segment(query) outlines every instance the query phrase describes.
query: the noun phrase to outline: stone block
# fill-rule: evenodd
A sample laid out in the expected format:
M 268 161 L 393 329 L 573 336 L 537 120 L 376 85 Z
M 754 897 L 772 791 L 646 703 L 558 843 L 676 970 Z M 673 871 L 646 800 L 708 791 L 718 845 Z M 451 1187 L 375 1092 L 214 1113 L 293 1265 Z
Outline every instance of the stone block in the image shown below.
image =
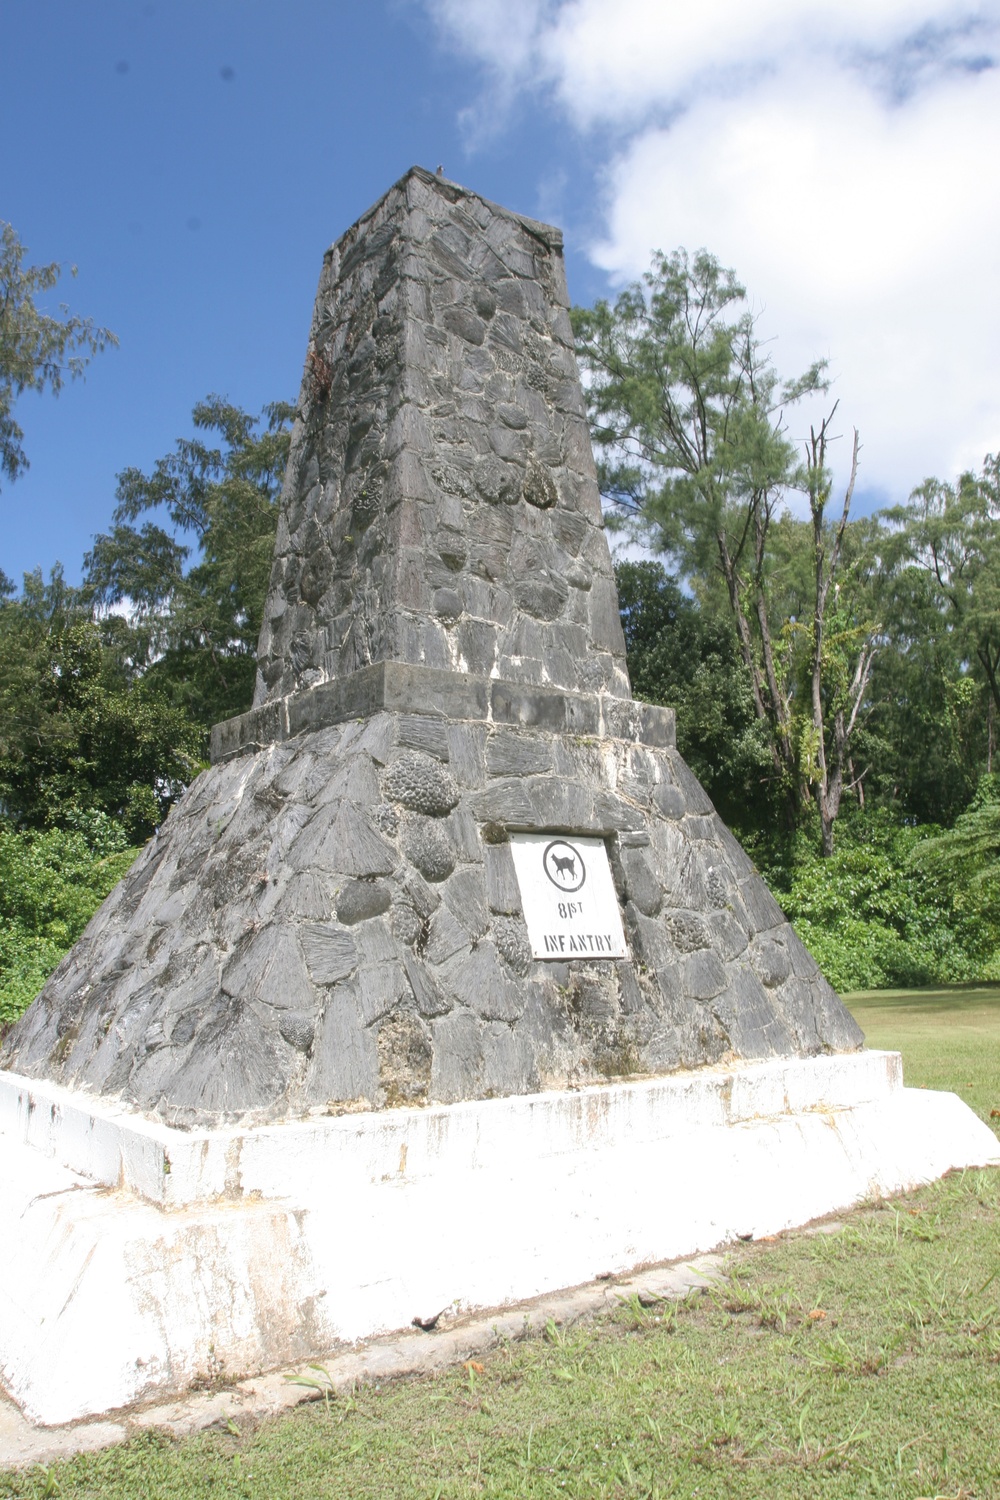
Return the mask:
M 653 869 L 641 849 L 623 848 L 620 855 L 625 881 L 625 895 L 627 900 L 631 900 L 645 917 L 655 917 L 662 906 L 662 889 Z
M 783 934 L 779 929 L 778 933 L 759 935 L 752 940 L 749 947 L 750 961 L 753 969 L 766 989 L 775 989 L 785 981 L 792 973 L 791 958 Z
M 382 880 L 362 881 L 352 880 L 344 886 L 337 897 L 336 912 L 338 921 L 346 925 L 350 925 L 384 913 L 389 909 L 392 899 L 390 890 Z
M 795 1052 L 795 1041 L 784 1019 L 777 1014 L 763 987 L 748 966 L 736 965 L 730 972 L 726 986 L 713 997 L 711 1007 L 727 1037 L 732 1051 L 744 1058 L 761 1058 Z
M 481 824 L 495 824 L 503 828 L 532 828 L 534 820 L 534 809 L 521 781 L 515 778 L 498 778 L 484 790 L 471 796 L 470 801 L 473 812 Z
M 787 920 L 777 902 L 759 877 L 750 877 L 741 881 L 739 889 L 742 902 L 751 926 L 751 934 L 766 932 L 783 926 Z
M 464 868 L 455 871 L 442 886 L 442 898 L 464 930 L 474 938 L 480 938 L 486 934 L 490 926 L 490 918 L 486 898 L 486 887 L 483 875 L 479 869 Z
M 403 753 L 391 761 L 382 778 L 383 792 L 386 798 L 418 813 L 433 817 L 443 817 L 458 803 L 459 794 L 453 778 L 438 761 L 420 751 L 412 750 Z
M 432 1023 L 433 1051 L 430 1087 L 431 1097 L 442 1104 L 479 1096 L 482 1070 L 482 1025 L 476 1016 L 466 1009 L 458 1009 Z
M 397 741 L 401 748 L 422 751 L 445 763 L 450 760 L 449 737 L 449 726 L 443 718 L 429 715 L 406 715 L 399 718 L 397 724 Z
M 458 954 L 463 954 L 471 948 L 471 936 L 460 923 L 448 907 L 442 904 L 429 920 L 423 954 L 429 964 L 439 967 Z
M 440 966 L 439 981 L 442 987 L 483 1020 L 513 1022 L 519 1018 L 525 1006 L 521 988 L 500 963 L 493 943 L 486 939 L 478 943 L 468 955 L 460 954 L 448 959 Z
M 426 880 L 436 883 L 446 880 L 455 868 L 456 850 L 450 837 L 437 819 L 409 813 L 402 826 L 400 836 L 400 847 L 405 857 L 420 873 Z
M 362 974 L 369 965 L 390 962 L 400 956 L 396 941 L 389 924 L 383 917 L 370 919 L 358 925 L 351 930 L 357 947 L 359 960 L 358 972 Z
M 499 1023 L 488 1023 L 483 1027 L 482 1044 L 482 1088 L 487 1097 L 503 1097 L 526 1093 L 537 1087 L 537 1068 L 530 1038 L 518 1029 Z
M 315 1007 L 316 999 L 294 929 L 280 925 L 272 925 L 253 935 L 232 956 L 223 968 L 221 985 L 224 992 L 239 1001 L 259 1001 L 278 1010 L 310 1010 Z
M 375 1036 L 361 1024 L 355 989 L 352 984 L 340 984 L 331 990 L 317 1028 L 307 1082 L 307 1097 L 316 1103 L 373 1102 L 378 1091 L 378 1063 Z
M 498 729 L 488 739 L 486 747 L 486 765 L 490 776 L 531 776 L 551 771 L 553 764 L 553 750 L 551 740 L 547 737 L 510 730 Z
M 707 947 L 689 953 L 677 962 L 680 987 L 683 994 L 697 1000 L 712 1000 L 726 989 L 728 980 L 726 968 L 717 954 Z
M 586 831 L 601 830 L 605 826 L 602 820 L 595 812 L 595 797 L 584 782 L 556 777 L 533 777 L 527 784 L 534 816 L 533 826 L 539 829 L 548 828 L 571 831 Z
M 490 698 L 492 719 L 497 723 L 518 724 L 528 727 L 536 727 L 558 733 L 566 730 L 566 695 L 541 688 L 525 687 L 518 689 L 508 682 L 492 684 Z
M 338 874 L 365 877 L 391 874 L 398 863 L 398 856 L 392 845 L 380 834 L 376 833 L 362 813 L 350 803 L 329 804 L 320 809 L 293 843 L 289 853 L 289 862 L 293 869 L 327 871 Z
M 669 762 L 674 781 L 684 794 L 687 812 L 694 815 L 713 815 L 714 811 L 711 801 L 704 789 L 678 753 L 674 751 L 669 757 Z
M 486 735 L 485 728 L 462 723 L 450 723 L 447 728 L 450 764 L 450 769 L 461 787 L 478 787 L 484 779 L 484 747 Z
M 352 936 L 341 928 L 325 923 L 304 923 L 299 930 L 302 949 L 311 979 L 316 984 L 325 986 L 337 983 L 347 978 L 356 969 L 358 957 L 356 945 Z
M 452 1001 L 443 994 L 426 965 L 407 952 L 402 955 L 402 963 L 418 1009 L 421 1015 L 427 1018 L 433 1018 L 447 1013 L 451 1008 Z
M 490 910 L 495 913 L 514 915 L 519 915 L 523 909 L 509 842 L 485 844 L 483 852 L 487 897 Z
M 388 961 L 366 965 L 357 975 L 355 985 L 359 1013 L 363 1025 L 367 1026 L 387 1015 L 413 994 L 403 963 Z

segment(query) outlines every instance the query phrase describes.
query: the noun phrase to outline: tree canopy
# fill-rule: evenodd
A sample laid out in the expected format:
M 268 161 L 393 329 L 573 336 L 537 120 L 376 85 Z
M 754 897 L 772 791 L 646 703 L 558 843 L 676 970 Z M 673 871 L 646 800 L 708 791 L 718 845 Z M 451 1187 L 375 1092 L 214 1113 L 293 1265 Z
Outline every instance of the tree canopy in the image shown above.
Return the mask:
M 24 827 L 76 826 L 74 820 L 97 812 L 115 821 L 133 844 L 150 836 L 179 792 L 201 766 L 202 738 L 197 726 L 137 669 L 134 633 L 122 616 L 93 619 L 79 590 L 68 587 L 58 570 L 46 585 L 39 573 L 26 576 L 21 597 L 0 602 L 0 808 L 7 820 Z
M 667 555 L 702 602 L 723 590 L 755 710 L 769 746 L 773 775 L 781 784 L 790 829 L 810 798 L 818 810 L 824 851 L 829 854 L 844 787 L 852 778 L 852 744 L 860 726 L 878 633 L 871 602 L 858 587 L 866 568 L 856 566 L 846 587 L 849 559 L 860 551 L 847 532 L 859 449 L 855 432 L 850 479 L 838 510 L 831 516 L 832 484 L 828 463 L 833 412 L 810 435 L 803 452 L 787 436 L 786 411 L 804 398 L 827 390 L 822 360 L 792 379 L 781 378 L 759 334 L 741 282 L 704 250 L 693 256 L 655 254 L 651 270 L 615 300 L 572 310 L 578 355 L 588 376 L 586 388 L 603 494 L 619 517 L 635 525 L 655 550 Z M 796 523 L 788 501 L 797 492 L 806 502 L 810 521 Z
M 24 265 L 27 252 L 10 223 L 0 222 L 0 473 L 13 482 L 30 464 L 23 447 L 23 431 L 12 414 L 15 403 L 26 390 L 49 391 L 57 395 L 66 382 L 81 377 L 93 356 L 118 342 L 116 336 L 90 319 L 71 314 L 63 304 L 60 318 L 43 312 L 35 300 L 58 285 L 63 269 L 57 262 L 42 266 Z
M 174 452 L 158 460 L 149 475 L 130 467 L 119 475 L 112 531 L 97 536 L 85 560 L 84 596 L 98 610 L 127 604 L 136 636 L 142 643 L 144 677 L 205 728 L 250 706 L 253 693 L 257 643 L 261 626 L 294 408 L 284 403 L 271 404 L 256 418 L 215 394 L 194 406 L 195 437 L 178 440 Z

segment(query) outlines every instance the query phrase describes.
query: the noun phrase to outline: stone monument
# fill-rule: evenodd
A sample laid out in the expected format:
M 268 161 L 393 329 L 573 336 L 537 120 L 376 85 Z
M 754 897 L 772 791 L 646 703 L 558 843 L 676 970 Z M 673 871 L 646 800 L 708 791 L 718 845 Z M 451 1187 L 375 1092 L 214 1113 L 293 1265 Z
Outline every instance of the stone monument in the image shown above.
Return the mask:
M 559 233 L 415 167 L 335 244 L 324 259 L 287 470 L 251 711 L 214 729 L 211 766 L 191 787 L 0 1048 L 0 1127 L 16 1145 L 6 1201 L 24 1202 L 27 1230 L 0 1254 L 0 1372 L 16 1398 L 40 1420 L 63 1420 L 185 1385 L 208 1366 L 256 1370 L 398 1325 L 440 1302 L 485 1306 L 711 1244 L 734 1232 L 765 1232 L 996 1152 L 996 1139 L 954 1097 L 904 1092 L 896 1055 L 863 1052 L 861 1034 L 675 748 L 673 712 L 633 701 L 572 337 Z M 94 1365 L 92 1319 L 108 1294 L 122 1302 L 121 1331 Z M 472 1250 L 460 1227 L 474 1211 L 491 1225 L 490 1249 Z M 72 1284 L 73 1311 L 56 1306 Z

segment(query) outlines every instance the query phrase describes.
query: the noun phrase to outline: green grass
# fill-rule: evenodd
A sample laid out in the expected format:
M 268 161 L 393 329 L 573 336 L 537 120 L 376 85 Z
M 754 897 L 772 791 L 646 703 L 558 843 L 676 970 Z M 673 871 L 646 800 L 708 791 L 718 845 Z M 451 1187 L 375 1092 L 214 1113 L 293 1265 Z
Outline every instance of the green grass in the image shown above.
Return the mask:
M 991 1116 L 991 1110 L 1000 1110 L 1000 986 L 988 986 L 956 986 L 940 989 L 869 991 L 846 997 L 850 1008 L 866 1034 L 867 1046 L 902 1051 L 904 1062 L 904 1080 L 908 1086 L 955 1091 L 984 1119 L 996 1127 L 1000 1118 Z
M 749 1500 L 861 1500 L 862 1496 L 1000 1498 L 1000 1170 L 960 1173 L 906 1198 L 867 1206 L 846 1217 L 839 1232 L 739 1246 L 728 1256 L 728 1282 L 714 1292 L 645 1310 L 633 1299 L 608 1318 L 496 1349 L 472 1366 L 431 1377 L 372 1386 L 264 1423 L 218 1428 L 182 1442 L 151 1434 L 120 1447 L 51 1468 L 0 1476 L 0 1497 L 62 1496 L 85 1500 L 191 1500 L 222 1496 L 253 1500 L 381 1499 L 463 1500 L 467 1497 L 745 1497 Z M 1000 990 L 857 996 L 851 1002 L 873 1045 L 902 1047 L 908 1082 L 955 1088 L 988 1116 L 1000 1062 Z

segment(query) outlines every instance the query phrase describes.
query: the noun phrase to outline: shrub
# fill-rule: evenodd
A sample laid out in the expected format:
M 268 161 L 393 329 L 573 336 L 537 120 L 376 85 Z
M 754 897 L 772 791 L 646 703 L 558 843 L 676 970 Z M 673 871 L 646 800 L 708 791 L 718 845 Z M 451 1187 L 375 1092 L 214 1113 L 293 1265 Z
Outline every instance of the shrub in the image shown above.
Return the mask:
M 26 1009 L 57 963 L 83 930 L 95 910 L 127 870 L 138 851 L 129 846 L 124 830 L 104 813 L 70 813 L 70 827 L 43 831 L 19 830 L 0 822 L 0 1026 L 11 1023 Z
M 983 879 L 983 870 L 969 866 L 960 871 L 934 853 L 946 837 L 935 827 L 902 824 L 888 813 L 876 810 L 843 819 L 838 825 L 838 845 L 831 859 L 820 858 L 813 835 L 800 835 L 786 861 L 765 870 L 785 911 L 833 985 L 843 991 L 993 980 L 1000 977 L 1000 915 L 995 880 Z

